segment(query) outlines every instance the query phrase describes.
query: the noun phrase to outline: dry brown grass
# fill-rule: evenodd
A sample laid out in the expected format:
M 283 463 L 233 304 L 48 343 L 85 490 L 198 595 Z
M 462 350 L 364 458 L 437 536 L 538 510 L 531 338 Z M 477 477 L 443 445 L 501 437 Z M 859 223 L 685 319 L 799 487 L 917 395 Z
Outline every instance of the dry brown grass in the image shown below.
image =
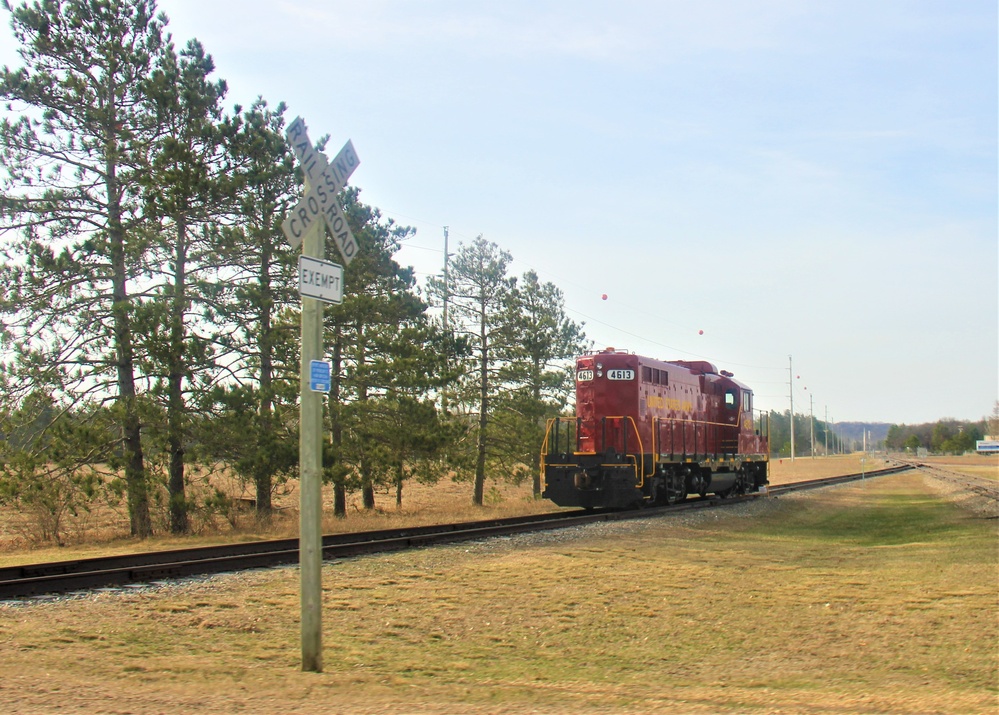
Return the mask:
M 0 700 L 8 713 L 158 712 L 519 713 L 974 713 L 995 712 L 999 637 L 996 621 L 996 522 L 973 519 L 937 496 L 920 474 L 909 474 L 681 518 L 655 519 L 356 559 L 325 566 L 325 674 L 299 673 L 297 570 L 289 569 L 249 574 L 132 595 L 107 595 L 0 610 Z
M 994 480 L 999 480 L 999 455 L 992 454 L 986 455 L 971 454 L 973 455 L 953 455 L 921 457 L 919 461 L 939 468 Z
M 92 515 L 83 514 L 63 547 L 33 542 L 24 535 L 31 516 L 0 509 L 0 566 L 28 563 L 66 560 L 132 552 L 163 550 L 235 541 L 298 537 L 298 482 L 293 479 L 276 499 L 278 509 L 270 524 L 259 524 L 249 510 L 236 517 L 234 528 L 222 517 L 201 525 L 197 534 L 178 537 L 165 532 L 165 514 L 161 516 L 155 537 L 140 541 L 127 537 L 127 517 L 120 508 L 96 510 Z M 350 496 L 346 519 L 332 517 L 333 499 L 331 488 L 324 491 L 324 533 L 336 533 L 476 520 L 554 511 L 559 509 L 547 501 L 533 499 L 529 482 L 515 485 L 499 480 L 486 480 L 486 505 L 478 508 L 471 503 L 472 487 L 470 483 L 444 480 L 435 485 L 406 484 L 402 507 L 396 508 L 394 491 L 384 489 L 376 494 L 376 510 L 362 510 L 359 493 Z M 882 457 L 859 454 L 776 460 L 771 463 L 771 483 L 777 484 L 884 468 L 887 463 Z M 949 468 L 980 469 L 993 473 L 999 469 L 999 457 L 972 456 L 940 458 Z M 224 479 L 216 483 L 233 497 L 247 496 L 238 484 Z
M 167 533 L 164 513 L 159 515 L 157 532 L 151 539 L 137 540 L 127 536 L 128 520 L 122 508 L 96 508 L 92 514 L 81 514 L 68 533 L 63 546 L 33 540 L 30 535 L 33 515 L 0 508 L 0 566 L 29 562 L 43 562 L 151 550 L 162 550 L 235 541 L 297 537 L 299 525 L 297 480 L 292 480 L 275 500 L 276 512 L 268 524 L 259 523 L 249 508 L 229 519 L 218 517 L 209 522 L 201 521 L 195 534 L 176 536 Z M 376 493 L 376 509 L 363 510 L 359 493 L 349 496 L 346 518 L 334 518 L 332 488 L 324 488 L 324 533 L 338 533 L 501 517 L 556 510 L 553 504 L 532 498 L 530 484 L 515 485 L 487 479 L 485 506 L 477 507 L 472 504 L 472 485 L 444 480 L 436 485 L 406 484 L 402 507 L 396 507 L 394 490 L 383 489 Z M 233 497 L 245 496 L 238 485 L 222 481 L 220 486 Z
M 770 479 L 772 484 L 785 484 L 797 481 L 850 474 L 881 469 L 888 467 L 891 461 L 880 455 L 856 453 L 845 455 L 836 455 L 825 457 L 798 457 L 792 462 L 789 458 L 771 460 Z

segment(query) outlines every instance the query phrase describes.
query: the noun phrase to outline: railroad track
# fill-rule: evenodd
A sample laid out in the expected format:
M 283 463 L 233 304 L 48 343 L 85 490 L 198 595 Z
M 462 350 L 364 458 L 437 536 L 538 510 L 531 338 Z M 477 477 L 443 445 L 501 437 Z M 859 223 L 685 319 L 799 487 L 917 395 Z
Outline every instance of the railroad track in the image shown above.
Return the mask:
M 999 481 L 987 478 L 946 469 L 938 466 L 910 460 L 901 460 L 900 463 L 923 472 L 935 478 L 971 492 L 980 497 L 984 497 L 987 501 L 992 503 L 994 509 L 999 503 Z
M 770 486 L 767 493 L 772 496 L 779 496 L 780 494 L 817 488 L 861 480 L 868 477 L 885 476 L 911 470 L 915 466 L 905 463 L 883 469 L 853 474 L 821 478 L 782 485 Z
M 0 568 L 0 600 L 125 586 L 131 584 L 152 584 L 180 578 L 294 564 L 299 561 L 298 542 L 296 538 L 54 562 Z M 671 514 L 752 500 L 768 494 L 751 494 L 726 500 L 716 497 L 690 499 L 681 504 L 626 511 L 604 510 L 561 512 L 540 515 L 442 525 L 330 535 L 323 536 L 323 556 L 325 560 L 550 529 L 558 529 L 598 522 L 630 519 L 661 514 Z M 768 495 L 775 496 L 793 491 L 823 487 L 913 469 L 909 464 L 861 474 L 847 475 L 769 487 Z

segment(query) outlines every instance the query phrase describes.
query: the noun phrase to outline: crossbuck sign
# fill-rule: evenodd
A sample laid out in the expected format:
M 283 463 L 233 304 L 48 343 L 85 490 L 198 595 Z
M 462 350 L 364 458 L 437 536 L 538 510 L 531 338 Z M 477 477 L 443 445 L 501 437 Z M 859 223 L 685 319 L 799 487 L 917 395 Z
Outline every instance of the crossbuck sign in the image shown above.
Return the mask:
M 322 464 L 323 392 L 329 391 L 332 385 L 330 364 L 323 360 L 323 302 L 341 303 L 343 288 L 343 267 L 323 260 L 326 255 L 326 231 L 332 234 L 344 264 L 349 264 L 358 251 L 358 245 L 349 228 L 337 196 L 359 162 L 351 141 L 347 143 L 331 163 L 313 145 L 308 136 L 305 123 L 299 116 L 288 126 L 286 136 L 306 176 L 306 193 L 281 226 L 292 248 L 302 250 L 299 265 L 299 286 L 302 297 L 301 317 L 299 459 L 300 522 L 299 553 L 301 585 L 301 638 L 303 671 L 322 672 Z
M 286 135 L 305 173 L 311 187 L 310 191 L 292 210 L 282 225 L 282 229 L 291 246 L 296 249 L 301 245 L 303 237 L 316 221 L 323 221 L 336 242 L 344 264 L 348 266 L 357 251 L 358 247 L 336 197 L 360 162 L 351 141 L 347 142 L 331 164 L 322 153 L 317 151 L 308 136 L 305 121 L 298 117 L 288 127 Z

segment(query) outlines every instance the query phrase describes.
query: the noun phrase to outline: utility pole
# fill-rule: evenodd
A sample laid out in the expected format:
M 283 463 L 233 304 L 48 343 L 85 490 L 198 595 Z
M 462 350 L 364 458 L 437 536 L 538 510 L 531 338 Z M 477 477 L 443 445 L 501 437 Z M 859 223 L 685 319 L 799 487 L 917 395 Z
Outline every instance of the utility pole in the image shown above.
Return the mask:
M 815 445 L 814 422 L 814 397 L 811 391 L 809 395 L 810 401 L 810 421 L 811 443 L 811 458 L 815 459 Z
M 447 330 L 448 320 L 448 295 L 449 291 L 448 278 L 449 250 L 449 227 L 444 225 L 444 264 L 443 268 L 444 282 L 443 311 L 443 319 L 445 331 Z
M 790 405 L 790 437 L 791 447 L 790 458 L 792 463 L 795 458 L 795 443 L 794 420 L 793 397 L 793 390 L 794 378 L 793 371 L 792 356 L 789 354 L 789 383 Z
M 451 334 L 449 329 L 448 316 L 449 276 L 448 272 L 449 256 L 449 227 L 444 225 L 444 264 L 443 268 L 444 284 L 443 307 L 443 327 L 445 335 L 445 355 L 446 369 L 449 370 L 449 366 L 451 345 Z M 446 382 L 441 392 L 441 405 L 443 414 L 447 412 L 447 389 Z
M 828 407 L 826 404 L 825 409 L 824 434 L 825 440 L 825 456 L 829 457 L 829 424 L 828 411 Z

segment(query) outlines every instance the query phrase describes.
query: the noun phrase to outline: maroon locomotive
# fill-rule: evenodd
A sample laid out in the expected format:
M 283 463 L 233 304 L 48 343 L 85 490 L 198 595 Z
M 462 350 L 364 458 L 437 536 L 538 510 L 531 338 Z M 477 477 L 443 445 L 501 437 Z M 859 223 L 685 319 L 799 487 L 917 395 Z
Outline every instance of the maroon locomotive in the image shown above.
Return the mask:
M 660 361 L 609 348 L 602 352 L 585 355 L 576 361 L 576 417 L 550 420 L 540 458 L 545 484 L 543 496 L 562 506 L 626 508 L 646 504 L 665 504 L 683 500 L 690 494 L 727 496 L 755 491 L 768 484 L 769 453 L 765 425 L 754 420 L 752 391 L 729 374 L 704 361 Z

